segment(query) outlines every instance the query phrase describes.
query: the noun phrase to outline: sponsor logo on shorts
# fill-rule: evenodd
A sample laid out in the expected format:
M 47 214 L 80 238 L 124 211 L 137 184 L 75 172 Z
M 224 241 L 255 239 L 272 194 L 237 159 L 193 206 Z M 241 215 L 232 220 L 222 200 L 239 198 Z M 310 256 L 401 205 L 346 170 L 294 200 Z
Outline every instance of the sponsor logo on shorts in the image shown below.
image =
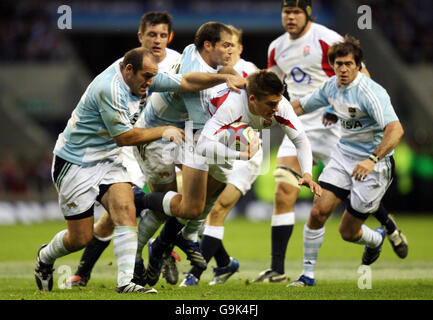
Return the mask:
M 365 207 L 370 208 L 373 206 L 373 202 L 370 202 L 366 204 Z
M 168 172 L 160 172 L 159 175 L 161 178 L 166 178 L 170 176 L 170 173 Z
M 71 209 L 72 208 L 74 208 L 78 206 L 73 202 L 70 203 L 69 202 L 66 206 Z

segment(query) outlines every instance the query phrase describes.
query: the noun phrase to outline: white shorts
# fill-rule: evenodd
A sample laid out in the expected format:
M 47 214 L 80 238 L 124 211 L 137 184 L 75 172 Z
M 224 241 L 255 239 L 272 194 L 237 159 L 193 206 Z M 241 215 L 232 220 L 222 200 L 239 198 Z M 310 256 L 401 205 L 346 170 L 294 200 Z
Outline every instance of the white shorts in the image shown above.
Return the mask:
M 384 195 L 392 180 L 392 165 L 390 157 L 383 158 L 376 164 L 374 170 L 367 176 L 365 180 L 359 181 L 354 179 L 351 175 L 355 167 L 362 160 L 343 154 L 337 146 L 332 153 L 330 162 L 324 169 L 319 178 L 319 182 L 324 182 L 342 189 L 350 191 L 350 206 L 358 213 L 367 215 L 377 210 Z
M 138 147 L 134 147 L 134 154 L 140 168 L 144 175 L 145 180 L 153 184 L 168 184 L 176 180 L 175 165 L 175 156 L 173 152 L 178 148 L 176 144 L 165 140 L 160 139 Z
M 182 148 L 178 149 L 182 151 L 176 156 L 178 162 L 182 164 L 191 168 L 203 171 L 208 171 L 209 169 L 208 160 L 203 156 L 196 153 L 196 145 L 192 143 L 185 143 Z
M 135 185 L 141 189 L 142 189 L 146 181 L 137 159 L 136 158 L 132 149 L 137 147 L 129 146 L 124 146 L 126 147 L 122 147 L 121 155 L 123 158 L 123 164 L 126 168 L 128 172 L 130 179 L 131 182 Z
M 100 192 L 99 185 L 109 185 L 122 182 L 130 182 L 129 174 L 123 165 L 120 156 L 119 161 L 111 162 L 101 162 L 94 165 L 86 166 L 82 166 L 70 163 L 55 156 L 52 167 L 52 178 L 59 195 L 59 204 L 65 219 L 74 219 L 74 217 L 84 213 L 93 206 Z M 55 162 L 58 162 L 57 168 L 55 169 Z
M 340 133 L 339 124 L 326 127 L 324 127 L 321 120 L 322 108 L 318 114 L 316 110 L 313 114 L 307 114 L 300 117 L 306 134 L 309 140 L 311 145 L 314 163 L 317 164 L 320 159 L 325 165 L 329 162 L 332 149 L 335 147 L 340 137 Z M 297 157 L 296 147 L 288 137 L 285 136 L 280 146 L 277 154 L 277 158 L 290 157 Z
M 216 164 L 209 164 L 209 174 L 215 179 L 223 183 L 229 183 L 233 185 L 244 195 L 250 190 L 252 185 L 260 173 L 263 156 L 263 150 L 261 147 L 257 152 L 252 158 L 247 161 L 243 160 L 237 160 L 230 162 L 226 165 Z

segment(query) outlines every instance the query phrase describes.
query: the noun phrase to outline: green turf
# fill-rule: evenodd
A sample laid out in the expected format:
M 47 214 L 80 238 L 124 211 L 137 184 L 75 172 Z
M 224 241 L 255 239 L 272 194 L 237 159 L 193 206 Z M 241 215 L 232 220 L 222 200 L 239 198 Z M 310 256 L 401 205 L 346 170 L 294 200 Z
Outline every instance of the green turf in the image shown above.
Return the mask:
M 59 274 L 58 270 L 65 266 L 75 271 L 81 252 L 75 253 L 60 259 L 55 263 L 54 288 L 52 292 L 39 292 L 36 287 L 33 274 L 36 252 L 40 245 L 50 240 L 54 234 L 64 228 L 64 222 L 48 222 L 30 225 L 0 226 L 0 300 L 41 299 L 72 300 L 91 299 L 106 299 L 205 300 L 294 300 L 298 299 L 351 300 L 399 299 L 433 300 L 433 242 L 430 237 L 433 218 L 428 215 L 421 216 L 397 215 L 399 225 L 406 235 L 410 244 L 408 257 L 404 260 L 397 258 L 386 239 L 380 259 L 371 266 L 372 278 L 372 289 L 358 289 L 359 269 L 363 247 L 342 241 L 338 233 L 338 219 L 330 219 L 327 224 L 324 244 L 321 249 L 316 270 L 317 287 L 311 288 L 285 288 L 288 283 L 266 284 L 251 284 L 252 280 L 264 269 L 268 268 L 270 261 L 270 222 L 250 222 L 241 218 L 227 221 L 224 242 L 230 254 L 240 261 L 240 272 L 235 274 L 225 285 L 212 287 L 207 285 L 212 276 L 211 268 L 215 265 L 215 261 L 210 261 L 210 266 L 204 274 L 198 287 L 181 288 L 169 285 L 162 279 L 155 287 L 158 291 L 158 295 L 144 296 L 139 294 L 121 295 L 114 293 L 116 278 L 116 265 L 111 244 L 107 249 L 96 266 L 87 288 L 59 289 L 57 283 L 66 273 Z M 298 277 L 302 269 L 302 234 L 303 222 L 297 222 L 287 250 L 286 263 L 286 273 L 292 280 Z M 189 267 L 184 255 L 180 253 L 183 260 L 179 265 L 180 272 L 187 272 Z M 379 224 L 371 217 L 366 223 L 374 229 Z

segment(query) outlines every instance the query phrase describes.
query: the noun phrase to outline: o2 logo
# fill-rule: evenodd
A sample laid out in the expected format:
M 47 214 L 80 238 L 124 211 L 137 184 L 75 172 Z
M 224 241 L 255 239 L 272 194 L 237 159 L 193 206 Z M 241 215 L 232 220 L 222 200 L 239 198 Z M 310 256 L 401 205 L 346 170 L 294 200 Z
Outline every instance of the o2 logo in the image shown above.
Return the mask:
M 290 72 L 290 74 L 293 80 L 297 83 L 301 83 L 305 81 L 306 81 L 307 84 L 311 84 L 312 83 L 312 79 L 310 75 L 306 74 L 302 69 L 298 67 L 294 67 Z

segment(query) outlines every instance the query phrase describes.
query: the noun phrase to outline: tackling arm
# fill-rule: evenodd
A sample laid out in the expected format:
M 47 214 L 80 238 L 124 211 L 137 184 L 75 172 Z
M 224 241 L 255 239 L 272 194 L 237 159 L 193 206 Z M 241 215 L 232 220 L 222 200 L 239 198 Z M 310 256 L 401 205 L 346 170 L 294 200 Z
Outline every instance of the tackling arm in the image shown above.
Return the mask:
M 294 100 L 296 101 L 291 101 L 290 103 L 292 106 L 297 116 L 301 115 L 305 113 L 305 111 L 302 107 L 299 100 Z
M 183 75 L 179 91 L 182 92 L 190 92 L 204 90 L 225 82 L 230 89 L 240 93 L 240 89 L 245 88 L 245 79 L 238 75 L 226 74 L 217 74 L 197 72 L 192 72 Z
M 224 66 L 217 72 L 220 74 L 229 74 L 237 76 L 239 76 L 239 73 L 231 66 Z
M 145 129 L 141 128 L 133 128 L 126 132 L 115 137 L 114 136 L 114 140 L 118 146 L 132 146 L 144 144 L 159 139 L 163 138 L 167 140 L 177 142 L 175 143 L 180 144 L 183 139 L 184 141 L 184 130 L 171 126 L 160 126 L 162 127 L 149 128 Z

